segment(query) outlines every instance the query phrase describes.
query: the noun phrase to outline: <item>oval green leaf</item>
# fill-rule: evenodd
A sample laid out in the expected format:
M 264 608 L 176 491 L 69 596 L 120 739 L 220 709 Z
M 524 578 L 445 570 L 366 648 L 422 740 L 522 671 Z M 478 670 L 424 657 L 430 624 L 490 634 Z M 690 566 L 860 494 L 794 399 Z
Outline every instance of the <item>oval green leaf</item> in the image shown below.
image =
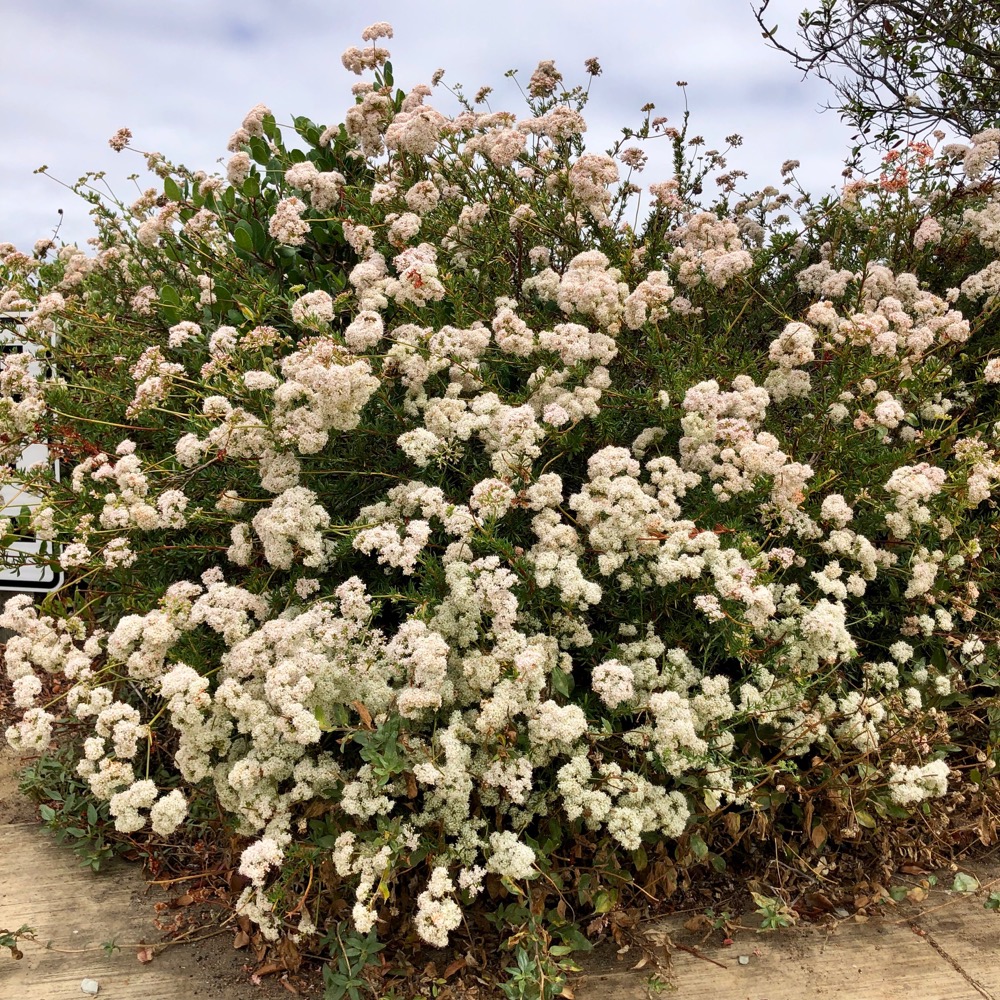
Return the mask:
M 253 231 L 251 225 L 244 220 L 240 220 L 237 224 L 233 231 L 233 237 L 236 244 L 241 250 L 252 253 L 254 249 Z

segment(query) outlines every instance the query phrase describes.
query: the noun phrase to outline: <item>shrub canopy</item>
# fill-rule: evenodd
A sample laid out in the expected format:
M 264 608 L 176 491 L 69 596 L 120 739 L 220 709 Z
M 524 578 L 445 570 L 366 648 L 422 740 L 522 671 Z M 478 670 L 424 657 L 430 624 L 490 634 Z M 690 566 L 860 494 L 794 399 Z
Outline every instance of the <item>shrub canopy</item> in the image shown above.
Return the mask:
M 158 182 L 128 206 L 81 187 L 99 228 L 93 251 L 39 244 L 33 257 L 4 246 L 1 309 L 24 312 L 26 335 L 53 354 L 44 372 L 13 359 L 0 375 L 5 476 L 43 499 L 4 526 L 6 542 L 27 535 L 46 542 L 67 583 L 38 609 L 26 598 L 9 602 L 0 624 L 15 631 L 4 660 L 24 717 L 7 732 L 12 744 L 43 751 L 70 720 L 79 732 L 77 773 L 123 834 L 173 835 L 221 810 L 243 840 L 241 908 L 273 936 L 345 920 L 360 934 L 410 927 L 436 947 L 481 913 L 501 927 L 556 927 L 577 946 L 566 912 L 606 914 L 632 882 L 664 895 L 686 864 L 715 864 L 746 838 L 794 835 L 816 850 L 929 809 L 974 805 L 995 762 L 997 661 L 995 596 L 1000 205 L 988 176 L 998 153 L 993 132 L 942 152 L 921 143 L 887 155 L 879 177 L 850 179 L 838 196 L 814 200 L 797 190 L 790 162 L 782 185 L 739 197 L 723 158 L 651 112 L 606 155 L 584 151 L 586 93 L 543 62 L 526 85 L 527 114 L 485 111 L 483 93 L 449 117 L 431 105 L 431 87 L 396 88 L 378 24 L 344 62 L 364 74 L 341 124 L 323 126 L 301 117 L 284 127 L 258 105 L 231 139 L 225 177 L 187 170 L 145 153 Z M 658 138 L 674 144 L 676 176 L 647 184 L 642 143 Z M 64 473 L 13 467 L 24 445 L 44 438 Z M 62 706 L 39 702 L 45 672 L 69 681 Z M 715 202 L 696 194 L 720 173 Z

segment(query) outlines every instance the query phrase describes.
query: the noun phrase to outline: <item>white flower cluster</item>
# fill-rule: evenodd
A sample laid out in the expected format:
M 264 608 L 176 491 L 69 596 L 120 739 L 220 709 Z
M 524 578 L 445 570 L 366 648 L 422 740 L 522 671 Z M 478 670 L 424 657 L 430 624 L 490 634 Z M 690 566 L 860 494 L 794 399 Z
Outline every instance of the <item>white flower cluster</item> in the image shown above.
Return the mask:
M 33 432 L 36 425 L 46 411 L 44 396 L 44 379 L 38 363 L 29 351 L 5 352 L 3 362 L 0 366 L 0 441 L 0 460 L 13 463 L 19 457 L 25 438 Z M 58 293 L 50 293 L 61 301 L 63 297 Z
M 311 161 L 305 160 L 288 168 L 285 173 L 286 184 L 308 193 L 311 208 L 321 213 L 329 212 L 334 209 L 340 200 L 346 181 L 343 175 L 336 171 L 319 171 Z
M 568 183 L 571 197 L 582 205 L 594 218 L 600 224 L 609 224 L 608 212 L 611 202 L 609 186 L 620 180 L 617 165 L 612 158 L 604 154 L 584 154 L 575 161 L 568 172 Z
M 898 538 L 907 538 L 915 526 L 926 525 L 934 517 L 927 502 L 940 493 L 946 480 L 945 469 L 923 462 L 913 466 L 902 466 L 894 470 L 883 489 L 893 496 L 896 510 L 885 514 L 886 524 Z
M 536 294 L 540 299 L 554 301 L 567 316 L 577 315 L 584 318 L 590 318 L 611 335 L 617 334 L 622 322 L 625 301 L 629 294 L 628 285 L 622 281 L 620 272 L 611 266 L 607 257 L 601 251 L 593 250 L 578 254 L 570 261 L 562 276 L 548 267 L 522 283 L 524 292 Z
M 448 943 L 449 933 L 462 923 L 462 910 L 453 897 L 455 887 L 449 875 L 447 867 L 439 866 L 433 869 L 426 889 L 418 897 L 414 925 L 417 932 L 424 941 L 436 947 L 445 947 Z
M 770 497 L 762 508 L 763 515 L 778 521 L 784 531 L 792 530 L 801 537 L 815 537 L 820 533 L 815 523 L 799 508 L 805 497 L 805 486 L 814 473 L 809 465 L 793 461 L 781 448 L 778 438 L 761 428 L 771 398 L 767 389 L 756 386 L 750 376 L 740 375 L 733 379 L 731 392 L 722 392 L 716 380 L 703 381 L 686 392 L 682 406 L 686 412 L 681 422 L 684 434 L 680 442 L 682 468 L 705 473 L 714 481 L 712 491 L 720 501 L 726 502 L 739 494 L 754 491 L 761 480 L 770 481 Z
M 305 487 L 295 486 L 284 491 L 267 507 L 257 513 L 252 520 L 253 527 L 263 546 L 265 557 L 270 564 L 280 569 L 290 569 L 296 556 L 300 556 L 303 565 L 314 568 L 324 568 L 330 552 L 322 531 L 330 526 L 330 516 L 318 502 L 317 495 Z
M 310 223 L 301 217 L 307 209 L 307 205 L 297 197 L 292 196 L 279 202 L 270 221 L 268 229 L 269 235 L 281 243 L 291 246 L 299 246 L 305 243 L 305 239 L 310 229 Z
M 895 274 L 882 264 L 870 264 L 864 272 L 833 272 L 825 262 L 806 270 L 799 280 L 806 290 L 826 296 L 827 300 L 816 303 L 807 311 L 806 320 L 822 338 L 824 347 L 830 350 L 846 348 L 865 350 L 873 357 L 899 358 L 901 375 L 908 376 L 924 359 L 928 351 L 937 344 L 964 343 L 972 333 L 969 322 L 944 299 L 922 288 L 914 273 Z M 842 297 L 853 282 L 858 282 L 863 290 L 862 310 L 843 317 L 828 299 Z
M 677 233 L 677 246 L 671 255 L 671 264 L 678 269 L 678 282 L 687 287 L 695 287 L 704 280 L 713 287 L 721 289 L 751 268 L 753 263 L 752 255 L 743 247 L 738 226 L 731 220 L 718 218 L 714 213 L 700 212 L 692 215 Z
M 606 824 L 609 831 L 626 849 L 635 850 L 640 846 L 643 833 L 655 831 L 664 836 L 675 837 L 683 831 L 690 814 L 684 795 L 652 784 L 636 772 L 624 770 L 617 764 L 601 764 L 596 775 L 587 756 L 577 755 L 559 769 L 557 782 L 567 815 L 571 820 L 582 819 L 591 830 Z
M 314 454 L 322 449 L 328 441 L 330 432 L 351 430 L 358 426 L 362 409 L 379 386 L 379 380 L 373 375 L 370 364 L 363 360 L 350 361 L 332 340 L 319 340 L 289 355 L 281 363 L 281 372 L 285 379 L 274 391 L 274 406 L 272 422 L 277 440 L 284 445 L 294 446 L 302 454 Z
M 304 294 L 293 303 L 291 313 L 293 321 L 301 327 L 316 329 L 322 331 L 334 318 L 333 301 L 329 294 L 321 289 Z
M 357 523 L 360 529 L 354 537 L 353 547 L 367 554 L 377 553 L 379 562 L 397 568 L 408 574 L 414 573 L 417 559 L 430 539 L 432 518 L 439 522 L 447 535 L 459 540 L 459 545 L 472 533 L 475 521 L 468 506 L 450 504 L 440 489 L 415 481 L 392 488 L 388 493 L 385 501 L 360 509 Z
M 907 806 L 933 798 L 941 797 L 947 793 L 950 768 L 944 760 L 939 759 L 925 764 L 910 767 L 890 764 L 889 785 L 889 792 L 893 801 L 899 805 Z

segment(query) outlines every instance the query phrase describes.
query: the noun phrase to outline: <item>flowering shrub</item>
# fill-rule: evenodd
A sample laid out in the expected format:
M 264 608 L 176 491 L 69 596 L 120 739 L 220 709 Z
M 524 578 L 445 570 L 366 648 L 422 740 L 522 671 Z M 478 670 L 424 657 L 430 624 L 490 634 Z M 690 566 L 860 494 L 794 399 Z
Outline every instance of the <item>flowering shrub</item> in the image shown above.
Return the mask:
M 725 160 L 651 114 L 606 155 L 583 152 L 585 93 L 543 62 L 527 86 L 528 116 L 483 110 L 485 91 L 449 117 L 430 105 L 431 87 L 396 90 L 377 24 L 344 64 L 363 74 L 341 126 L 295 118 L 291 145 L 269 110 L 257 105 L 231 139 L 225 178 L 145 158 L 161 181 L 128 206 L 92 194 L 96 253 L 41 243 L 32 257 L 4 245 L 1 309 L 25 311 L 29 336 L 55 345 L 53 368 L 36 374 L 15 357 L 0 374 L 5 473 L 44 501 L 4 527 L 7 541 L 25 533 L 48 543 L 68 582 L 39 609 L 24 597 L 6 604 L 6 666 L 23 718 L 7 732 L 12 745 L 45 751 L 62 712 L 85 726 L 77 770 L 123 832 L 176 833 L 198 801 L 214 800 L 243 840 L 241 907 L 270 937 L 323 925 L 332 889 L 348 903 L 339 916 L 364 935 L 407 920 L 425 943 L 443 947 L 477 905 L 504 927 L 546 910 L 546 898 L 570 897 L 581 912 L 607 913 L 627 883 L 651 872 L 661 894 L 681 867 L 771 829 L 797 829 L 818 848 L 956 794 L 977 795 L 995 761 L 997 414 L 1000 203 L 988 178 L 998 136 L 984 132 L 969 149 L 916 147 L 887 159 L 880 179 L 849 181 L 840 198 L 815 202 L 770 188 L 737 200 L 731 174 L 708 206 L 696 194 Z M 643 139 L 673 142 L 677 176 L 642 188 Z M 12 466 L 25 443 L 47 438 L 65 473 Z M 64 707 L 38 703 L 43 672 L 69 681 Z

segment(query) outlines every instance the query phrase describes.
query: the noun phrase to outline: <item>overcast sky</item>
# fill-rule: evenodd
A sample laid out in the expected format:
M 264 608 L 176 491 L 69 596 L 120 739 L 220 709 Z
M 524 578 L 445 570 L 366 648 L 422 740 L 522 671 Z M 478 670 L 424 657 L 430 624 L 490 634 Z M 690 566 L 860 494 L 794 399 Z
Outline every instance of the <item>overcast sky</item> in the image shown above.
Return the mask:
M 837 185 L 850 136 L 834 112 L 819 113 L 830 92 L 820 82 L 803 81 L 784 56 L 766 47 L 746 0 L 509 0 L 488 4 L 473 0 L 372 0 L 350 3 L 337 0 L 0 0 L 0 239 L 27 248 L 54 229 L 60 208 L 65 211 L 61 238 L 81 241 L 92 235 L 85 205 L 51 178 L 72 182 L 87 170 L 104 170 L 117 193 L 131 202 L 133 189 L 124 177 L 143 168 L 134 154 L 113 154 L 106 141 L 122 125 L 133 129 L 136 148 L 157 151 L 193 169 L 217 169 L 228 139 L 250 107 L 264 101 L 282 123 L 302 114 L 324 124 L 342 120 L 356 78 L 341 67 L 340 55 L 370 22 L 387 19 L 396 30 L 389 45 L 397 83 L 405 89 L 429 79 L 436 68 L 446 68 L 446 82 L 461 82 L 470 95 L 485 83 L 495 87 L 492 108 L 524 112 L 517 91 L 503 73 L 516 67 L 525 83 L 538 60 L 554 58 L 569 82 L 585 82 L 583 60 L 597 55 L 605 72 L 591 86 L 589 141 L 593 149 L 605 150 L 623 124 L 639 125 L 641 105 L 654 102 L 657 112 L 679 125 L 684 103 L 675 81 L 686 79 L 693 130 L 721 149 L 725 136 L 738 131 L 746 140 L 728 164 L 749 171 L 746 191 L 777 182 L 781 162 L 792 157 L 803 162 L 798 176 L 817 194 Z M 771 20 L 780 21 L 789 40 L 803 0 L 773 0 Z M 669 176 L 668 154 L 650 143 L 646 184 Z M 427 102 L 450 110 L 438 93 Z M 32 173 L 46 163 L 51 177 Z

